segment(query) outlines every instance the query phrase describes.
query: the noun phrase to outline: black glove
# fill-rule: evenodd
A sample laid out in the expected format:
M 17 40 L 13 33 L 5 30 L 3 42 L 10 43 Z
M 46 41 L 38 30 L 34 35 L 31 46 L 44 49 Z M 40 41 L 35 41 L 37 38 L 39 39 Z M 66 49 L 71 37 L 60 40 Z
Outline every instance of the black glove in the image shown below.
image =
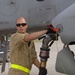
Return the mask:
M 48 27 L 46 34 L 52 33 L 56 33 L 57 32 L 51 29 L 55 28 L 51 25 L 46 26 Z
M 42 67 L 40 67 L 39 70 L 39 75 L 47 75 L 47 69 Z

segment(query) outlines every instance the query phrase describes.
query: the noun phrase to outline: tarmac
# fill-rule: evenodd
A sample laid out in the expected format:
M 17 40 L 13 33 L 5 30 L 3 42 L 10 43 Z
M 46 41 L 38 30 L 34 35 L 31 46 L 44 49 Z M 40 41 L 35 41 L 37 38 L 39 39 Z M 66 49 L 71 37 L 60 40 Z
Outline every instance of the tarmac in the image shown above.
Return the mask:
M 50 47 L 50 51 L 49 58 L 48 59 L 46 69 L 47 67 L 47 73 L 48 71 L 47 75 L 66 75 L 68 74 L 64 74 L 56 72 L 55 67 L 56 59 L 58 51 L 59 51 L 63 48 L 63 44 L 60 39 L 59 40 L 54 42 L 52 46 Z M 40 61 L 39 52 L 40 54 L 40 49 L 42 45 L 42 42 L 40 42 L 36 41 L 35 44 L 36 49 L 38 58 Z M 33 65 L 32 67 L 31 74 L 29 75 L 38 75 L 39 71 L 39 69 Z M 10 67 L 10 62 L 8 63 L 6 63 L 5 72 L 1 73 L 1 71 L 0 71 L 0 75 L 7 75 Z M 1 64 L 0 66 L 0 70 L 1 70 Z M 72 47 L 73 49 L 75 48 L 73 47 Z

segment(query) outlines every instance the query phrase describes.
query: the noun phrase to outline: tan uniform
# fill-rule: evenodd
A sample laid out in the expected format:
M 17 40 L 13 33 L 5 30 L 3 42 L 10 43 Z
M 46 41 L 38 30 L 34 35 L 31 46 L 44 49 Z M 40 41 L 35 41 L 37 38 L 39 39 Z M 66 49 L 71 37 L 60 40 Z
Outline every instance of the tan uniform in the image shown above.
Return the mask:
M 30 42 L 25 42 L 24 39 L 26 35 L 29 35 L 27 33 L 23 34 L 16 32 L 18 33 L 16 33 L 11 36 L 10 43 L 10 60 L 11 64 L 17 64 L 27 68 L 31 70 L 32 65 L 35 58 L 37 57 L 35 49 L 34 43 L 35 42 L 31 41 L 30 46 L 28 46 L 29 44 L 28 43 Z M 20 70 L 10 68 L 9 73 L 8 71 L 8 75 L 29 75 L 29 74 L 24 72 Z

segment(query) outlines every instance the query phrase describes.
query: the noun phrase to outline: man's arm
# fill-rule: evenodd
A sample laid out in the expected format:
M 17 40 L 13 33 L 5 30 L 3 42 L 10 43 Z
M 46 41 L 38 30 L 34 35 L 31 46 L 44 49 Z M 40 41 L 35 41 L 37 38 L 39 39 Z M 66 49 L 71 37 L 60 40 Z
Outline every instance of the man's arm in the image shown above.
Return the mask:
M 42 30 L 44 31 L 35 32 L 30 34 L 26 36 L 24 40 L 27 41 L 35 40 L 36 39 L 43 35 L 48 31 L 46 30 Z
M 38 68 L 40 68 L 40 63 L 38 59 L 36 58 L 35 57 L 33 64 Z

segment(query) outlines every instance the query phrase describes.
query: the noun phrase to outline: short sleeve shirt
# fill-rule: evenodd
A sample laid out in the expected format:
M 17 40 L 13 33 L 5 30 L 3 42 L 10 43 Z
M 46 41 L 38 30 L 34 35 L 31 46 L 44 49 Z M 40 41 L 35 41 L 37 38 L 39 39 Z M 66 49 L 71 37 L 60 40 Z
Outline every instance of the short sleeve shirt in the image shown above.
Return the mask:
M 24 39 L 26 35 L 27 37 L 28 33 L 23 34 L 16 32 L 14 35 L 13 33 L 10 39 L 10 61 L 11 63 L 21 65 L 27 68 L 31 69 L 34 59 L 37 57 L 35 49 L 34 41 L 29 42 L 25 42 Z

